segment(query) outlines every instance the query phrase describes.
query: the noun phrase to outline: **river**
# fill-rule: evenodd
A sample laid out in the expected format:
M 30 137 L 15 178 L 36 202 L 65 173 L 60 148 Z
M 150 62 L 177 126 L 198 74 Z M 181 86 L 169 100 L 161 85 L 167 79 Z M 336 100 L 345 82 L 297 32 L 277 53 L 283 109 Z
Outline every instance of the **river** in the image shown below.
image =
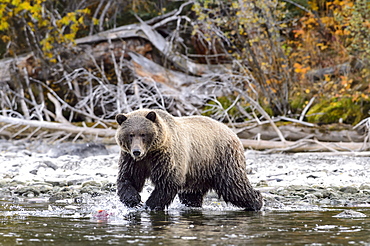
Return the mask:
M 192 209 L 176 204 L 164 212 L 153 212 L 141 210 L 128 210 L 112 197 L 104 197 L 112 200 L 103 202 L 106 210 L 98 210 L 102 205 L 102 198 L 78 205 L 52 205 L 46 202 L 34 203 L 2 199 L 0 205 L 0 245 L 8 246 L 17 245 L 128 245 L 351 245 L 368 245 L 370 241 L 370 217 L 354 217 L 346 218 L 334 216 L 351 208 L 337 207 L 322 207 L 313 205 L 297 208 L 271 209 L 267 208 L 260 212 L 247 212 L 233 207 L 210 203 L 201 209 Z M 370 215 L 370 207 L 356 207 L 351 210 L 360 212 L 363 216 Z
M 62 153 L 57 155 L 50 151 L 50 146 L 35 143 L 0 141 L 0 246 L 27 245 L 162 245 L 332 245 L 370 245 L 370 181 L 370 157 L 364 157 L 317 154 L 282 154 L 264 155 L 257 152 L 246 151 L 249 179 L 254 187 L 262 192 L 264 199 L 264 206 L 261 212 L 247 212 L 226 204 L 211 193 L 206 197 L 203 208 L 193 209 L 184 207 L 177 198 L 165 212 L 152 212 L 141 209 L 127 209 L 118 199 L 115 193 L 115 182 L 118 170 L 117 163 L 119 150 L 115 145 L 100 151 L 90 145 L 85 145 L 91 154 Z M 144 203 L 153 188 L 149 182 L 145 187 L 141 197 Z M 65 147 L 56 146 L 56 149 L 65 150 Z

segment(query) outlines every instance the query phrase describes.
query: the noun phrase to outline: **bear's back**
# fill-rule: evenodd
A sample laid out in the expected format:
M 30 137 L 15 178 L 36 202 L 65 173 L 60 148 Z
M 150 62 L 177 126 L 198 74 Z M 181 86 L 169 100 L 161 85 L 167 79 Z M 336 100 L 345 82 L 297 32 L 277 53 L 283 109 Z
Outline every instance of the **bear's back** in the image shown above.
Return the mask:
M 188 116 L 186 117 L 175 117 L 175 121 L 180 127 L 184 129 L 184 132 L 193 133 L 199 136 L 204 137 L 204 135 L 209 135 L 215 137 L 219 139 L 221 135 L 226 138 L 232 138 L 237 137 L 235 133 L 224 124 L 208 117 L 202 116 Z
M 172 144 L 176 143 L 190 148 L 194 151 L 196 149 L 205 149 L 205 145 L 209 148 L 214 148 L 218 147 L 220 148 L 233 146 L 235 148 L 242 148 L 242 144 L 236 134 L 228 127 L 224 124 L 208 117 L 204 116 L 185 116 L 179 117 L 173 116 L 167 112 L 159 109 L 153 109 L 159 115 L 161 122 L 165 124 L 164 128 L 166 128 L 165 132 L 169 133 L 173 140 Z M 148 110 L 144 110 L 142 111 L 149 112 Z M 181 140 L 181 143 L 176 142 Z
M 176 126 L 178 139 L 181 139 L 183 146 L 188 147 L 187 151 L 193 152 L 198 152 L 195 158 L 204 159 L 213 159 L 215 156 L 220 155 L 226 150 L 233 149 L 240 153 L 244 153 L 244 150 L 240 140 L 234 132 L 224 124 L 210 118 L 203 116 L 191 116 L 187 117 L 174 117 L 177 127 Z

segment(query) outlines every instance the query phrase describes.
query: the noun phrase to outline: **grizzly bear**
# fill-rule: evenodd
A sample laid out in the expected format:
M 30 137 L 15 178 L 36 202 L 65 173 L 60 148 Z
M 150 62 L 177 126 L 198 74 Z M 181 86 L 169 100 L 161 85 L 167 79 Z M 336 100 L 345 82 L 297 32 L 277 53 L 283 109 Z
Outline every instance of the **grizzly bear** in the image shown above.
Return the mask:
M 150 178 L 155 187 L 145 204 L 150 210 L 163 210 L 171 204 L 177 194 L 181 202 L 187 206 L 196 207 L 202 207 L 203 198 L 209 190 L 213 190 L 227 202 L 251 211 L 261 210 L 262 204 L 262 197 L 260 192 L 253 189 L 247 177 L 246 165 L 243 146 L 235 133 L 222 123 L 204 116 L 175 117 L 162 110 L 154 110 L 142 109 L 126 114 L 116 114 L 116 120 L 119 125 L 116 135 L 116 142 L 120 146 L 119 169 L 117 184 L 117 192 L 121 202 L 130 207 L 141 206 L 141 198 L 139 194 L 142 190 L 146 179 Z

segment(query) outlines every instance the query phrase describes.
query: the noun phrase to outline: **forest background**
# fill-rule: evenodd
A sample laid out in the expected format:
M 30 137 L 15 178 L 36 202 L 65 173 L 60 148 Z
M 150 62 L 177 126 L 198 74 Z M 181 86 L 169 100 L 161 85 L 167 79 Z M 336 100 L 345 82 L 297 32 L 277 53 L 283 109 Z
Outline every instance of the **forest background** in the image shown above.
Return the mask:
M 366 0 L 289 0 L 233 1 L 213 0 L 179 1 L 162 0 L 154 1 L 132 0 L 128 1 L 112 0 L 90 1 L 0 0 L 0 67 L 0 109 L 1 135 L 10 138 L 47 136 L 54 139 L 82 138 L 89 132 L 74 131 L 62 129 L 64 133 L 47 133 L 43 130 L 46 125 L 31 125 L 31 121 L 60 123 L 68 125 L 107 130 L 103 135 L 110 136 L 115 114 L 143 107 L 162 108 L 176 115 L 204 114 L 239 128 L 248 129 L 269 122 L 278 133 L 280 140 L 286 140 L 274 123 L 282 120 L 300 123 L 311 127 L 324 124 L 369 125 L 370 95 L 370 2 Z

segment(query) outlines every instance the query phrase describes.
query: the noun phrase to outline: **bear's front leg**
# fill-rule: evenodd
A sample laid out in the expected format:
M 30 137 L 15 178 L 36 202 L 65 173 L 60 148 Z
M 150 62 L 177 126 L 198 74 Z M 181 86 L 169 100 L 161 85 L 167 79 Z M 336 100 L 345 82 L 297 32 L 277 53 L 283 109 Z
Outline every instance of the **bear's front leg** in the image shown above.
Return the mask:
M 121 202 L 125 204 L 126 206 L 130 207 L 134 207 L 138 206 L 141 202 L 141 197 L 139 193 L 128 180 L 118 180 L 117 183 L 117 193 L 119 197 Z
M 146 202 L 146 207 L 147 207 L 151 210 L 163 210 L 171 204 L 171 203 L 174 199 L 178 191 L 178 189 L 174 187 L 166 187 L 161 186 L 161 187 L 156 186 L 155 188 Z
M 117 181 L 117 193 L 122 203 L 129 207 L 136 207 L 141 204 L 141 198 L 139 192 L 141 192 L 143 188 L 146 178 L 149 177 L 149 173 L 148 168 L 145 162 L 134 161 L 131 156 L 127 153 L 121 152 L 119 163 L 119 171 Z
M 157 152 L 153 157 L 151 165 L 151 171 L 150 178 L 155 187 L 153 191 L 146 202 L 146 207 L 152 210 L 163 210 L 170 205 L 179 191 L 181 187 L 184 182 L 184 176 L 181 167 L 182 165 L 176 162 L 171 156 L 171 152 Z

